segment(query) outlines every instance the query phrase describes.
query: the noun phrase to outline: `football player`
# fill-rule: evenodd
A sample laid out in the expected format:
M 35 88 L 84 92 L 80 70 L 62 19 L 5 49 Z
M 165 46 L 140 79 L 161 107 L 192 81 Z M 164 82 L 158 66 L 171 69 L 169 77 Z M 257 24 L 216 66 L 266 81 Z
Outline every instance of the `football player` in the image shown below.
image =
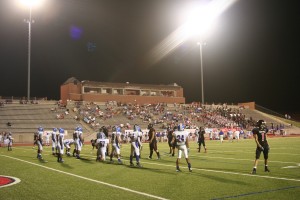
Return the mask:
M 96 142 L 97 154 L 96 161 L 105 161 L 106 159 L 107 143 L 108 145 L 109 141 L 105 133 L 106 131 L 105 132 L 105 127 L 101 127 L 99 130 L 99 131 L 96 136 L 97 138 Z
M 202 127 L 200 127 L 200 130 L 197 130 L 198 138 L 198 152 L 200 152 L 201 148 L 201 143 L 203 146 L 206 154 L 207 150 L 205 143 L 205 130 L 202 130 Z
M 256 149 L 256 155 L 254 163 L 254 168 L 253 166 L 252 174 L 256 174 L 257 167 L 258 163 L 258 161 L 262 152 L 263 152 L 265 164 L 265 172 L 270 172 L 269 168 L 268 167 L 268 162 L 269 146 L 267 139 L 268 127 L 267 129 L 266 124 L 264 120 L 258 120 L 256 126 L 252 131 L 253 132 L 253 136 L 255 140 L 257 146 Z
M 175 153 L 176 142 L 172 143 L 173 138 L 173 134 L 174 130 L 170 125 L 167 129 L 167 136 L 169 148 L 170 149 L 169 154 L 171 154 L 173 157 Z
M 12 147 L 13 141 L 12 134 L 13 133 L 9 132 L 7 138 L 8 142 L 7 147 L 8 145 L 8 151 L 12 151 Z M 0 142 L 1 144 L 1 140 Z
M 50 140 L 50 136 L 51 136 L 49 132 L 47 132 L 45 136 L 46 140 L 46 146 L 49 146 Z
M 73 138 L 75 143 L 74 142 L 75 146 L 76 158 L 79 159 L 80 159 L 80 153 L 82 149 L 83 141 L 83 129 L 80 127 L 76 127 L 76 128 L 73 134 Z
M 40 126 L 38 129 L 36 136 L 36 140 L 35 143 L 36 143 L 38 147 L 37 154 L 37 158 L 42 160 L 44 158 L 42 158 L 43 142 L 43 137 L 44 131 L 43 127 Z
M 179 172 L 181 171 L 179 167 L 180 160 L 182 156 L 182 152 L 184 154 L 186 161 L 187 162 L 189 171 L 192 172 L 191 164 L 189 158 L 188 159 L 189 145 L 188 137 L 189 133 L 188 132 L 184 130 L 184 125 L 180 123 L 177 127 L 177 129 L 173 134 L 173 138 L 172 143 L 176 142 L 177 147 L 178 151 L 178 157 L 176 161 L 176 171 Z
M 66 155 L 68 156 L 72 155 L 70 153 L 71 145 L 75 144 L 74 143 L 74 139 L 65 139 L 64 142 L 64 146 L 66 149 Z
M 59 162 L 63 163 L 65 161 L 62 158 L 63 153 L 64 155 L 64 132 L 65 132 L 63 128 L 59 128 L 59 132 L 56 137 L 57 139 L 57 148 L 58 152 L 57 157 L 57 162 Z
M 110 155 L 110 159 L 111 163 L 113 161 L 112 159 L 114 154 L 116 154 L 118 159 L 118 163 L 121 164 L 122 164 L 122 162 L 120 156 L 120 152 L 121 136 L 121 128 L 117 126 L 114 126 L 113 129 L 112 136 L 111 134 L 111 139 L 112 149 Z
M 160 155 L 159 151 L 157 147 L 157 143 L 156 132 L 154 128 L 153 129 L 153 125 L 154 124 L 150 123 L 149 122 L 148 127 L 149 133 L 148 131 L 149 139 L 149 144 L 150 152 L 149 159 L 152 159 L 153 151 L 155 151 L 157 155 L 157 159 L 160 159 Z
M 53 128 L 51 135 L 52 141 L 52 154 L 55 155 L 57 154 L 57 148 L 56 150 L 57 142 L 57 136 L 56 138 L 57 132 L 57 128 Z
M 142 148 L 141 137 L 142 137 L 142 133 L 140 128 L 136 123 L 133 128 L 133 132 L 130 132 L 129 135 L 131 145 L 130 162 L 130 166 L 134 166 L 133 161 L 133 156 L 137 157 L 136 158 L 136 164 L 138 167 L 142 167 L 140 163 L 140 148 Z

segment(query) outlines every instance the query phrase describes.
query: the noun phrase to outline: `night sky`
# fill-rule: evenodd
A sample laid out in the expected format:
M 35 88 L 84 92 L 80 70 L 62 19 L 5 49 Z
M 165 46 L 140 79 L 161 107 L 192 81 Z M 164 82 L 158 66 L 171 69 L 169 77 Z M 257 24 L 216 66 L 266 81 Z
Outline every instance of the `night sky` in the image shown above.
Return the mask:
M 167 53 L 161 47 L 159 52 L 157 46 L 182 25 L 182 16 L 188 0 L 44 0 L 44 4 L 32 10 L 32 16 L 35 22 L 32 26 L 31 67 L 31 97 L 45 97 L 58 100 L 60 93 L 60 85 L 72 76 L 80 80 L 86 80 L 106 82 L 123 82 L 157 84 L 165 84 L 176 83 L 184 88 L 184 93 L 187 103 L 195 101 L 201 101 L 201 78 L 199 46 L 197 44 L 199 37 L 194 36 L 177 45 L 173 50 Z M 219 16 L 217 26 L 205 39 L 207 45 L 203 47 L 204 91 L 205 101 L 211 103 L 231 103 L 255 101 L 259 105 L 283 114 L 288 113 L 300 113 L 299 75 L 300 59 L 299 53 L 300 39 L 300 0 L 238 0 Z M 0 89 L 0 96 L 27 96 L 28 26 L 24 21 L 29 15 L 29 10 L 18 5 L 15 0 L 0 0 L 0 64 L 1 68 Z M 202 0 L 202 2 L 212 3 L 208 0 Z

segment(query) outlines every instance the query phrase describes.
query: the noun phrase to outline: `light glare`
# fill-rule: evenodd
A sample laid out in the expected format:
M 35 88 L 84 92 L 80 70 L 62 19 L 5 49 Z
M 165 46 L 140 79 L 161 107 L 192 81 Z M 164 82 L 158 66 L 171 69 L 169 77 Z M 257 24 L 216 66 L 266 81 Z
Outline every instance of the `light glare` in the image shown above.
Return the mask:
M 30 7 L 34 7 L 39 6 L 42 2 L 44 0 L 20 0 L 20 3 L 25 6 Z

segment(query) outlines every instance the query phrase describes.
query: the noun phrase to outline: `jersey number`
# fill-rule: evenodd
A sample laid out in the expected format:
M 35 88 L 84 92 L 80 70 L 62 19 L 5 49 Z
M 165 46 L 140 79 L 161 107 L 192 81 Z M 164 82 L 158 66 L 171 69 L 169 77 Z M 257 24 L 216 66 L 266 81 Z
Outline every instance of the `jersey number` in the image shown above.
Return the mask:
M 178 142 L 184 142 L 184 135 L 177 135 L 176 137 L 178 138 L 176 138 Z

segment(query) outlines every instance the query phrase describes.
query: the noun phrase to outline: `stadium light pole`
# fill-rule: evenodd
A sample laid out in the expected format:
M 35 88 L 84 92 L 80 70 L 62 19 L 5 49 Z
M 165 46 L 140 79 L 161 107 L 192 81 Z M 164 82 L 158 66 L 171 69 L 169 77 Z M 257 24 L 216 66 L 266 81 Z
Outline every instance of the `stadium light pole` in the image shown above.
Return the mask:
M 201 76 L 201 99 L 202 101 L 201 102 L 203 106 L 205 102 L 204 97 L 204 83 L 203 68 L 203 46 L 207 45 L 206 44 L 205 42 L 198 42 L 197 44 L 199 45 L 200 55 L 200 60 Z
M 187 5 L 188 6 L 185 10 L 185 18 L 183 27 L 184 33 L 185 38 L 188 38 L 194 35 L 201 39 L 197 41 L 202 41 L 206 38 L 216 25 L 218 17 L 237 0 L 216 0 L 209 2 L 208 1 L 198 2 L 194 1 Z M 205 102 L 204 99 L 203 68 L 203 46 L 207 44 L 204 42 L 198 42 L 200 49 L 200 57 L 201 79 L 201 100 L 202 106 Z
M 30 84 L 31 76 L 30 78 L 31 72 L 31 35 L 32 23 L 34 23 L 34 21 L 32 19 L 32 10 L 33 6 L 36 6 L 41 3 L 42 0 L 20 0 L 20 3 L 27 7 L 28 7 L 29 11 L 29 18 L 24 20 L 27 24 L 28 22 L 28 64 L 28 69 L 27 86 L 27 101 L 30 101 Z

